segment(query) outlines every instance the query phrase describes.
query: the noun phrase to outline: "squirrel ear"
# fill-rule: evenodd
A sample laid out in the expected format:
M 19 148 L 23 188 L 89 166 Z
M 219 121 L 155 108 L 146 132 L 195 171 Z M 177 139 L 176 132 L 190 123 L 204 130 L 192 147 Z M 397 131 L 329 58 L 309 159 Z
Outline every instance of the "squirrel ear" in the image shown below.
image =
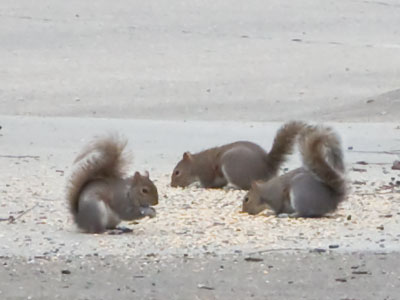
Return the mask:
M 139 172 L 137 170 L 134 174 L 133 179 L 133 181 L 135 181 L 139 180 L 141 176 Z
M 183 159 L 186 160 L 191 160 L 192 158 L 192 154 L 189 152 L 185 152 L 183 155 Z
M 251 189 L 257 189 L 258 187 L 257 181 L 252 181 L 251 185 Z
M 144 172 L 144 176 L 148 178 L 149 178 L 149 172 L 147 170 Z

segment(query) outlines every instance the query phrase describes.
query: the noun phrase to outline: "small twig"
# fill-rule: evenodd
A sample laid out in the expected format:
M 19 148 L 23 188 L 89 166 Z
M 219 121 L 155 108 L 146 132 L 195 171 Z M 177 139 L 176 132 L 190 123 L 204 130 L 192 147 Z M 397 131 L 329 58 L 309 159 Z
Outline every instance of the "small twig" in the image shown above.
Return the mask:
M 35 199 L 45 201 L 51 201 L 49 202 L 55 201 L 59 201 L 56 199 L 47 198 L 39 197 L 32 197 Z
M 361 165 L 391 165 L 391 163 L 385 163 L 379 162 L 373 163 L 375 162 L 371 162 L 365 163 L 357 162 L 354 164 Z
M 365 196 L 368 195 L 388 195 L 398 193 L 397 191 L 393 190 L 394 191 L 384 192 L 379 192 L 363 193 L 352 193 L 355 195 Z
M 46 256 L 42 255 L 37 255 L 39 256 L 34 256 L 35 259 L 39 259 L 50 260 L 50 258 Z
M 351 170 L 355 172 L 367 172 L 367 170 L 366 169 L 354 168 L 354 166 Z
M 39 159 L 40 157 L 40 156 L 24 155 L 17 156 L 13 155 L 0 155 L 0 157 L 5 158 L 14 158 L 19 159 L 28 158 Z
M 270 252 L 288 251 L 302 251 L 300 250 L 308 251 L 308 249 L 294 248 L 280 248 L 276 249 L 267 249 L 253 252 L 247 253 L 245 253 L 249 255 L 260 254 Z
M 389 154 L 396 155 L 400 154 L 400 150 L 384 151 L 374 151 L 358 150 L 350 150 L 350 152 L 361 153 L 366 153 L 383 154 Z
M 19 219 L 26 214 L 31 211 L 39 205 L 37 202 L 35 205 L 19 214 L 17 217 L 10 219 L 9 224 L 12 223 L 13 223 L 18 219 Z

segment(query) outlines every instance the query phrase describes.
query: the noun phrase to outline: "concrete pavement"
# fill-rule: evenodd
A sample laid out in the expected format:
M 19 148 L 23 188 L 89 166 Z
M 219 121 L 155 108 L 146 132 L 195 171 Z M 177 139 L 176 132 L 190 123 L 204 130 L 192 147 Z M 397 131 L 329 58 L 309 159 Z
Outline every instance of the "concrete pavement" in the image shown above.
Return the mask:
M 178 119 L 256 121 L 280 121 L 292 118 L 340 121 L 396 121 L 400 119 L 400 55 L 399 32 L 400 8 L 397 0 L 377 1 L 347 1 L 321 2 L 317 0 L 306 0 L 295 2 L 289 0 L 251 1 L 192 1 L 188 3 L 180 1 L 117 1 L 99 0 L 95 3 L 72 0 L 67 2 L 44 0 L 39 2 L 3 0 L 0 10 L 0 83 L 0 114 L 54 116 L 89 116 L 158 119 Z

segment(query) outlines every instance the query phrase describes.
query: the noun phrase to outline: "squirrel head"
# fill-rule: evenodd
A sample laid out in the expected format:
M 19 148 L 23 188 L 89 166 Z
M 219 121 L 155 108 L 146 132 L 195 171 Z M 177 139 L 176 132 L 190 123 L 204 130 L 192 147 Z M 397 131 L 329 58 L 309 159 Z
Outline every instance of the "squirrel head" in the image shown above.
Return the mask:
M 184 187 L 188 186 L 194 182 L 196 181 L 196 175 L 195 177 L 193 173 L 194 163 L 194 159 L 192 154 L 188 152 L 183 153 L 183 157 L 175 167 L 171 176 L 171 186 L 174 187 Z
M 135 172 L 134 176 L 131 178 L 132 182 L 132 186 L 131 191 L 133 198 L 134 199 L 139 202 L 140 206 L 145 207 L 156 205 L 158 204 L 158 193 L 157 188 L 153 182 L 149 177 L 149 173 L 146 171 L 144 175 L 142 175 L 138 172 Z
M 260 182 L 255 181 L 251 183 L 251 187 L 244 197 L 242 204 L 242 212 L 247 213 L 253 215 L 255 215 L 267 208 L 267 207 L 262 199 L 262 191 L 261 191 L 259 186 Z

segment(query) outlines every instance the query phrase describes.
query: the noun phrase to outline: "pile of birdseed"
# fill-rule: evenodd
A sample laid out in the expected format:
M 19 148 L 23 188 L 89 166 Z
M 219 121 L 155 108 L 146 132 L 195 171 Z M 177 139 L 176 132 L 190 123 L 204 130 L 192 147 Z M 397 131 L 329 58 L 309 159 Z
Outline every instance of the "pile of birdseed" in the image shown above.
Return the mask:
M 124 257 L 135 257 L 139 256 L 160 257 L 183 256 L 191 257 L 212 254 L 218 255 L 236 253 L 250 254 L 266 251 L 289 250 L 316 250 L 348 251 L 359 250 L 386 251 L 397 250 L 400 237 L 400 201 L 399 172 L 393 171 L 375 178 L 369 178 L 355 171 L 350 171 L 352 193 L 336 212 L 327 217 L 316 219 L 304 219 L 280 218 L 269 216 L 267 211 L 255 216 L 240 213 L 242 199 L 246 191 L 206 189 L 193 187 L 184 189 L 169 187 L 169 175 L 154 176 L 155 182 L 159 190 L 160 200 L 156 207 L 157 215 L 153 220 L 147 218 L 136 222 L 120 224 L 134 229 L 132 233 L 117 235 L 80 233 L 73 223 L 68 211 L 64 195 L 65 178 L 64 171 L 43 164 L 34 158 L 27 158 L 16 161 L 2 162 L 10 173 L 0 175 L 1 184 L 0 189 L 0 256 L 21 256 L 31 258 L 57 258 L 58 256 L 113 255 Z

